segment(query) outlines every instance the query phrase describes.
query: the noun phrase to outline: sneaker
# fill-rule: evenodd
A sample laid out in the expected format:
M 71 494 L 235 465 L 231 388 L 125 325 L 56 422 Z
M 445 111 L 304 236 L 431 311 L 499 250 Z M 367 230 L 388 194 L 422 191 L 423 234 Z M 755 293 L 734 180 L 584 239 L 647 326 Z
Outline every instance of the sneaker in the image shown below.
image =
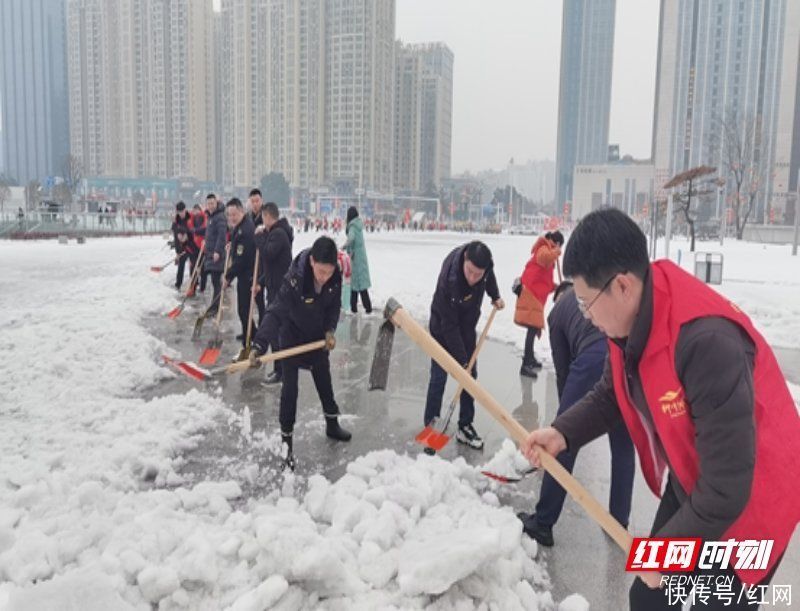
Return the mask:
M 273 385 L 282 383 L 282 375 L 275 371 L 271 371 L 273 372 L 269 373 L 264 381 L 264 385 Z
M 330 438 L 339 441 L 350 441 L 352 436 L 351 433 L 341 427 L 338 422 L 337 418 L 333 417 L 334 418 L 327 418 L 326 429 L 326 435 Z
M 518 518 L 522 521 L 524 533 L 545 547 L 552 547 L 554 543 L 552 531 L 552 527 L 539 524 L 535 513 L 531 514 L 522 512 L 517 514 Z
M 532 378 L 537 378 L 537 372 L 536 368 L 532 365 L 523 363 L 520 369 L 520 375 Z
M 457 432 L 456 438 L 458 442 L 465 444 L 475 449 L 482 449 L 484 444 L 482 439 L 475 430 L 472 424 L 460 426 Z
M 436 450 L 433 448 L 429 447 L 425 447 L 424 449 L 424 453 L 428 455 L 433 456 L 436 454 Z

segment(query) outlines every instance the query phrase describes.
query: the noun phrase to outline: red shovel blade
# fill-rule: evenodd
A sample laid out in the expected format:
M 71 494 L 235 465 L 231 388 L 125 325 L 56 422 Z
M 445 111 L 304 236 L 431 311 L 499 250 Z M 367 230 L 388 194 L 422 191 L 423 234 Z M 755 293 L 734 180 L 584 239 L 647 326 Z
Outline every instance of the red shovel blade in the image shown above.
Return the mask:
M 195 296 L 195 289 L 193 285 L 192 287 L 190 287 L 185 296 L 190 298 Z
M 214 347 L 207 347 L 202 353 L 199 360 L 199 364 L 208 366 L 211 365 L 215 365 L 217 362 L 221 353 L 221 349 Z
M 190 377 L 201 381 L 205 381 L 210 377 L 208 372 L 193 364 L 194 363 L 179 361 L 166 356 L 163 357 L 164 362 L 174 368 L 178 371 Z
M 160 266 L 151 266 L 150 269 L 151 272 L 160 273 L 164 268 Z
M 443 432 L 438 431 L 430 425 L 428 425 L 415 437 L 415 441 L 420 444 L 431 448 L 438 451 L 445 447 L 448 442 L 450 437 Z
M 174 319 L 178 317 L 182 312 L 184 308 L 183 304 L 180 304 L 171 310 L 167 315 L 170 319 Z

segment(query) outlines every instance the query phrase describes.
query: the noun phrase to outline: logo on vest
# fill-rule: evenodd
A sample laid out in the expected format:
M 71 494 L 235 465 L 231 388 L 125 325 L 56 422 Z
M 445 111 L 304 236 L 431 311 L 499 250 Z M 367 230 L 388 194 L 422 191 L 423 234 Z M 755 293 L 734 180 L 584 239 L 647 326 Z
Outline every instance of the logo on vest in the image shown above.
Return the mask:
M 684 416 L 686 415 L 686 403 L 681 395 L 681 391 L 680 389 L 676 391 L 667 391 L 659 400 L 661 407 L 663 413 L 673 418 Z

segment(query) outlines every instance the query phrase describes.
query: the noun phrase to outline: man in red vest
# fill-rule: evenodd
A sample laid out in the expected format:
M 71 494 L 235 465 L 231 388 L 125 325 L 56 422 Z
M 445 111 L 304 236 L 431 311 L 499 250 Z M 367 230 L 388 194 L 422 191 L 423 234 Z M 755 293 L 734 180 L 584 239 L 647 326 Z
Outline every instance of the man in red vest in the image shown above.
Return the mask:
M 608 337 L 609 354 L 601 380 L 583 399 L 555 419 L 551 427 L 533 431 L 521 448 L 534 465 L 539 465 L 537 452 L 542 449 L 555 456 L 564 449 L 576 450 L 623 421 L 629 430 L 647 484 L 661 500 L 650 534 L 654 537 L 697 537 L 707 541 L 775 540 L 765 569 L 719 569 L 711 573 L 731 578 L 737 600 L 743 585 L 768 584 L 777 568 L 800 517 L 800 498 L 796 482 L 800 467 L 800 416 L 772 351 L 746 315 L 728 300 L 666 259 L 649 263 L 645 236 L 630 218 L 616 208 L 591 212 L 576 227 L 567 244 L 563 271 L 574 280 L 574 290 L 582 313 Z M 630 589 L 630 609 L 669 609 L 659 573 L 641 573 Z M 703 609 L 723 608 L 721 597 L 711 597 Z M 749 609 L 746 595 L 726 609 Z

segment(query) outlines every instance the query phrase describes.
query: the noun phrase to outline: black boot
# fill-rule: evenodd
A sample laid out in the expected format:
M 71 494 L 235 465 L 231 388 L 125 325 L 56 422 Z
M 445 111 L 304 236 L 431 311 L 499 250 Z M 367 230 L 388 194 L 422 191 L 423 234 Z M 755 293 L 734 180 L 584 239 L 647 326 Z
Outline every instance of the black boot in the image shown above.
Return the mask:
M 341 427 L 338 422 L 338 418 L 335 416 L 326 416 L 326 435 L 330 438 L 339 441 L 350 441 L 352 436 L 351 433 Z
M 282 470 L 290 469 L 293 473 L 296 466 L 296 462 L 293 453 L 293 435 L 291 431 L 287 433 L 282 431 L 281 435 L 283 447 L 282 448 L 283 461 Z
M 520 371 L 520 375 L 532 378 L 537 378 L 537 369 L 533 365 L 529 363 L 523 362 Z
M 552 527 L 543 525 L 538 523 L 535 512 L 531 514 L 522 512 L 517 514 L 518 518 L 522 521 L 524 533 L 535 540 L 540 544 L 546 547 L 552 547 L 554 543 L 552 531 Z

